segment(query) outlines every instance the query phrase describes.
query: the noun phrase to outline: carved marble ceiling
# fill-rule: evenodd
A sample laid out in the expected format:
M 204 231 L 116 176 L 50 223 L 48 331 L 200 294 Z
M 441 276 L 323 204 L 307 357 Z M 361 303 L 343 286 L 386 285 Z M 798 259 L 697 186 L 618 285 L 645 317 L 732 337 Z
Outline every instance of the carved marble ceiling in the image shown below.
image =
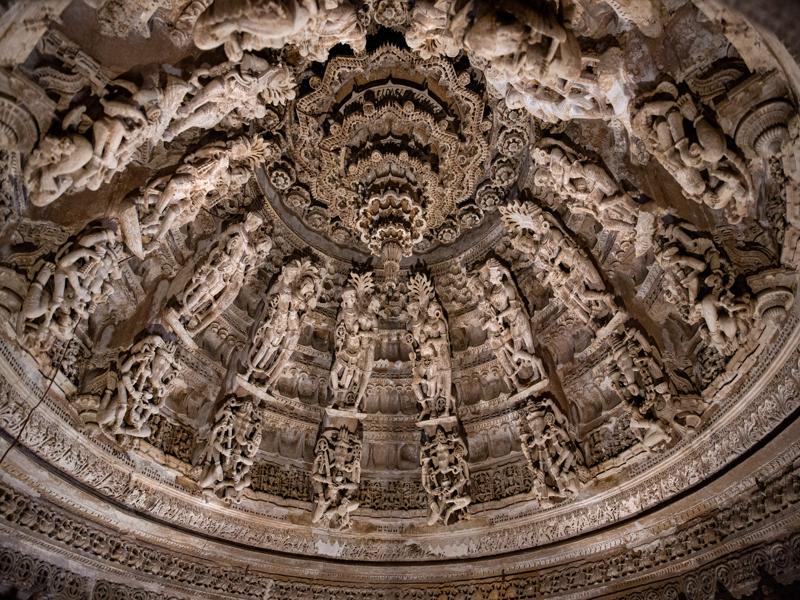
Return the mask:
M 369 598 L 712 597 L 720 589 L 739 598 L 800 577 L 799 458 L 800 325 L 796 300 L 800 254 L 800 69 L 767 22 L 757 28 L 722 0 L 325 0 L 14 0 L 0 4 L 0 568 L 0 590 L 61 598 Z

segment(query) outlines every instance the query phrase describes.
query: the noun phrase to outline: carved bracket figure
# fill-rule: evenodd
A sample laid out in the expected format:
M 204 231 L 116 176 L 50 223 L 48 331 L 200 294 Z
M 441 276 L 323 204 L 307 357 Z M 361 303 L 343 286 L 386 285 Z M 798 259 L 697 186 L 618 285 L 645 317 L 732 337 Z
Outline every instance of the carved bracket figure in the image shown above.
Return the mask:
M 312 518 L 312 523 L 321 523 L 332 528 L 341 530 L 351 527 L 351 515 L 360 505 L 356 499 L 361 478 L 361 464 L 362 442 L 359 427 L 355 433 L 346 426 L 336 428 L 332 427 L 323 430 L 318 439 L 315 449 L 315 457 L 311 473 L 312 488 L 315 506 Z
M 432 438 L 424 436 L 420 450 L 420 459 L 423 486 L 428 495 L 429 511 L 428 525 L 433 525 L 440 522 L 445 525 L 461 520 L 470 518 L 467 509 L 472 499 L 468 493 L 469 477 L 469 469 L 466 444 L 457 430 L 446 430 L 444 426 L 438 426 Z

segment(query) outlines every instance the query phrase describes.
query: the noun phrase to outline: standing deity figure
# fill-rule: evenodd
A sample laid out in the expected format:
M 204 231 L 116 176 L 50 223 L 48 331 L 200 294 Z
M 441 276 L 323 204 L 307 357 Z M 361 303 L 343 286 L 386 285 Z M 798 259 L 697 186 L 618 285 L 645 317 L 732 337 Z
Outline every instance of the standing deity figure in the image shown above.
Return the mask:
M 355 6 L 348 2 L 336 0 L 217 0 L 198 17 L 194 30 L 194 42 L 198 48 L 207 50 L 223 45 L 227 56 L 232 61 L 241 61 L 245 51 L 269 48 L 280 49 L 288 45 L 295 46 L 301 56 L 312 61 L 323 62 L 327 59 L 330 48 L 337 44 L 348 44 L 357 52 L 362 52 L 366 46 L 365 30 L 359 19 Z
M 665 272 L 665 299 L 675 306 L 683 319 L 690 324 L 703 323 L 701 332 L 722 356 L 731 356 L 747 339 L 754 324 L 753 302 L 749 294 L 737 293 L 733 291 L 736 276 L 729 261 L 709 236 L 698 231 L 696 227 L 686 222 L 676 221 L 664 225 L 657 240 L 656 260 Z
M 258 136 L 241 136 L 226 142 L 213 142 L 186 156 L 172 174 L 153 179 L 131 198 L 133 206 L 133 223 L 123 222 L 126 243 L 133 253 L 140 257 L 156 248 L 169 231 L 175 230 L 193 221 L 201 210 L 210 208 L 231 194 L 237 193 L 250 179 L 256 166 L 269 159 L 277 157 L 279 151 L 276 145 Z
M 315 308 L 322 286 L 322 279 L 325 275 L 325 270 L 318 269 L 308 260 L 295 260 L 284 267 L 279 277 L 263 300 L 250 333 L 250 346 L 246 360 L 245 376 L 269 389 L 277 383 L 298 343 L 304 318 L 307 313 Z
M 150 417 L 159 413 L 172 387 L 176 376 L 175 355 L 176 345 L 157 334 L 149 334 L 136 343 L 118 359 L 116 368 L 110 374 L 111 380 L 101 400 L 97 413 L 97 422 L 99 426 L 113 436 L 149 437 L 151 433 Z
M 467 446 L 457 431 L 447 431 L 439 425 L 432 440 L 423 441 L 420 452 L 420 459 L 423 486 L 428 495 L 429 505 L 428 526 L 440 522 L 446 525 L 461 519 L 468 519 L 467 507 L 471 502 L 471 497 L 466 493 L 469 480 L 469 468 L 467 460 Z
M 244 490 L 251 486 L 250 471 L 261 443 L 263 424 L 262 408 L 259 400 L 250 396 L 242 396 L 230 391 L 223 395 L 221 405 L 214 416 L 214 422 L 201 458 L 203 470 L 198 483 L 201 488 L 220 497 L 238 500 Z
M 512 390 L 545 378 L 546 374 L 542 363 L 535 353 L 534 342 L 529 315 L 510 272 L 495 259 L 489 259 L 469 281 L 469 285 L 478 303 L 482 329 L 487 333 L 489 345 L 494 352 L 504 372 L 506 382 Z
M 559 140 L 551 138 L 543 138 L 538 141 L 532 153 L 532 157 L 536 168 L 534 179 L 537 187 L 549 189 L 567 202 L 573 212 L 588 214 L 595 218 L 606 230 L 615 231 L 625 237 L 635 236 L 639 209 L 629 194 L 621 190 L 619 185 L 602 166 L 581 156 L 572 148 Z
M 425 275 L 414 275 L 409 284 L 409 301 L 407 307 L 411 329 L 409 336 L 413 349 L 410 356 L 412 363 L 412 386 L 420 408 L 419 420 L 433 418 L 455 416 L 455 399 L 452 392 L 452 371 L 448 325 L 441 305 L 436 298 L 432 282 Z
M 312 466 L 311 477 L 315 508 L 312 518 L 313 523 L 321 522 L 327 526 L 338 529 L 345 529 L 351 527 L 351 515 L 360 505 L 356 499 L 361 476 L 361 464 L 362 442 L 358 433 L 351 432 L 344 426 L 338 429 L 330 428 L 323 431 L 316 444 L 314 462 Z
M 574 429 L 565 416 L 551 398 L 539 398 L 533 400 L 528 404 L 523 425 L 523 432 L 520 437 L 522 450 L 534 476 L 533 491 L 540 500 L 562 499 L 578 492 L 581 483 L 578 476 L 578 469 L 583 466 L 583 455 L 574 440 L 575 434 Z
M 254 55 L 246 54 L 239 63 L 227 62 L 209 69 L 198 69 L 193 73 L 190 83 L 195 89 L 192 98 L 181 106 L 176 117 L 167 130 L 164 137 L 168 141 L 193 128 L 212 129 L 221 124 L 227 128 L 234 128 L 244 123 L 265 117 L 267 113 L 266 105 L 282 105 L 295 98 L 296 84 L 292 72 L 284 65 L 276 65 Z M 201 86 L 200 79 L 210 79 Z
M 124 256 L 122 248 L 118 241 L 115 227 L 90 225 L 62 246 L 51 259 L 41 259 L 35 263 L 33 277 L 17 317 L 16 330 L 18 339 L 28 348 L 38 352 L 47 352 L 56 341 L 69 342 L 73 337 L 78 322 L 89 317 L 99 304 L 104 303 L 113 291 L 112 282 L 121 278 L 120 262 Z
M 188 335 L 195 336 L 207 327 L 226 309 L 232 304 L 258 260 L 266 256 L 272 246 L 271 239 L 265 238 L 259 242 L 255 241 L 255 233 L 263 222 L 262 216 L 250 212 L 244 221 L 230 225 L 217 237 L 209 253 L 194 266 L 194 271 L 190 280 L 175 299 L 178 316 Z
M 329 386 L 332 398 L 332 408 L 344 410 L 360 411 L 368 382 L 372 374 L 376 341 L 378 331 L 380 302 L 374 295 L 374 286 L 372 272 L 361 275 L 351 272 L 350 281 L 343 291 L 335 331 L 335 355 L 330 377 Z
M 754 210 L 755 196 L 753 181 L 743 156 L 729 144 L 723 131 L 707 119 L 690 94 L 686 93 L 681 94 L 675 84 L 664 82 L 658 86 L 654 92 L 644 97 L 632 113 L 631 119 L 633 133 L 643 141 L 647 149 L 677 181 L 689 199 L 717 210 L 724 210 L 729 221 L 737 224 Z
M 594 329 L 599 321 L 611 313 L 616 312 L 618 307 L 598 270 L 589 256 L 577 243 L 572 235 L 563 228 L 553 214 L 531 203 L 511 203 L 499 209 L 506 229 L 512 234 L 511 244 L 516 250 L 532 255 L 535 264 L 544 274 L 542 283 L 551 287 L 558 298 L 582 321 Z

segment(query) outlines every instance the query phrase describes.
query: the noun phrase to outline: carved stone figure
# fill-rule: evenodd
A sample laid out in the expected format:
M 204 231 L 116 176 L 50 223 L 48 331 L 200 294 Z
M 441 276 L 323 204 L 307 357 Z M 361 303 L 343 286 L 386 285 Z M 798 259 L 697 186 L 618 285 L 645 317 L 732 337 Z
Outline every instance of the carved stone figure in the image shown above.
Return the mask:
M 610 313 L 619 310 L 602 277 L 589 256 L 560 224 L 554 215 L 530 203 L 513 203 L 500 209 L 504 224 L 512 236 L 511 242 L 513 247 L 534 257 L 536 266 L 543 271 L 542 283 L 551 287 L 555 293 L 574 313 L 581 321 L 594 328 Z
M 581 484 L 578 477 L 578 466 L 583 464 L 583 455 L 574 440 L 575 432 L 566 417 L 552 399 L 546 397 L 531 400 L 526 409 L 524 418 L 523 431 L 520 436 L 522 450 L 534 475 L 533 493 L 541 500 L 562 499 L 577 493 Z
M 439 522 L 446 525 L 456 521 L 469 518 L 466 508 L 473 501 L 467 493 L 467 487 L 469 483 L 469 466 L 467 460 L 467 446 L 457 431 L 447 431 L 439 425 L 432 439 L 423 441 L 420 451 L 420 460 L 423 486 L 428 495 L 429 507 L 428 525 L 433 525 Z
M 329 387 L 332 399 L 332 407 L 337 409 L 359 411 L 362 405 L 366 387 L 372 374 L 378 324 L 378 311 L 381 303 L 374 295 L 374 286 L 371 271 L 362 275 L 354 272 L 350 274 L 350 284 L 342 291 L 341 300 L 334 337 L 335 353 L 330 375 Z
M 249 213 L 243 222 L 231 224 L 216 238 L 209 253 L 195 265 L 192 277 L 175 299 L 176 312 L 186 331 L 192 336 L 202 331 L 234 301 L 255 264 L 269 252 L 273 243 L 268 237 L 256 242 L 255 232 L 261 227 L 263 220 L 257 213 Z
M 150 417 L 159 414 L 171 388 L 176 375 L 176 369 L 174 360 L 175 344 L 158 334 L 149 334 L 137 342 L 118 359 L 116 368 L 110 373 L 112 379 L 101 400 L 97 413 L 97 424 L 112 436 L 128 436 L 148 439 L 151 433 Z
M 121 278 L 120 261 L 124 255 L 115 228 L 102 225 L 90 225 L 61 247 L 52 259 L 40 259 L 34 266 L 33 276 L 16 322 L 16 331 L 18 339 L 29 348 L 45 352 L 57 341 L 67 342 L 72 339 L 79 321 L 87 319 L 99 304 L 103 303 L 114 290 L 112 282 Z
M 351 527 L 351 513 L 360 506 L 356 498 L 361 478 L 361 460 L 362 442 L 360 436 L 344 427 L 330 428 L 322 431 L 315 448 L 315 457 L 311 472 L 312 487 L 315 507 L 311 523 L 321 523 L 334 529 L 345 529 Z
M 130 219 L 123 218 L 123 226 L 127 245 L 135 255 L 142 257 L 145 253 L 153 251 L 168 233 L 193 221 L 201 209 L 208 209 L 225 197 L 239 192 L 252 176 L 254 167 L 266 160 L 277 157 L 279 153 L 276 145 L 257 136 L 241 136 L 227 142 L 213 142 L 186 156 L 172 174 L 156 178 L 143 187 L 132 199 L 135 215 L 129 211 Z
M 639 209 L 628 193 L 621 190 L 618 184 L 602 166 L 578 155 L 576 151 L 561 141 L 551 138 L 541 138 L 532 153 L 533 160 L 537 167 L 535 178 L 536 185 L 551 189 L 559 196 L 570 203 L 571 212 L 588 214 L 595 218 L 605 229 L 618 232 L 623 236 L 630 237 L 635 234 Z
M 34 151 L 26 166 L 25 175 L 32 203 L 37 206 L 45 206 L 67 193 L 86 189 L 95 190 L 129 165 L 139 150 L 147 143 L 161 138 L 189 89 L 188 84 L 172 76 L 167 76 L 165 86 L 142 89 L 128 81 L 115 80 L 114 85 L 127 91 L 99 99 L 103 109 L 102 116 L 93 121 L 85 115 L 86 106 L 79 106 L 69 112 L 60 125 L 66 136 L 46 136 Z M 91 128 L 91 141 L 83 133 Z
M 457 9 L 459 3 L 445 0 L 425 0 L 415 3 L 411 16 L 411 23 L 405 34 L 406 43 L 424 59 L 443 56 L 454 57 L 463 49 L 463 38 L 469 22 L 468 14 L 472 7 L 472 2 L 467 2 Z
M 325 270 L 320 270 L 307 260 L 295 260 L 284 267 L 279 277 L 262 301 L 258 316 L 255 320 L 250 335 L 250 347 L 246 364 L 245 375 L 269 389 L 279 380 L 298 342 L 301 332 L 304 316 L 315 307 L 322 287 L 322 279 L 325 275 Z
M 284 66 L 275 64 L 251 54 L 246 54 L 239 63 L 227 62 L 212 68 L 195 70 L 189 83 L 196 88 L 191 98 L 181 106 L 175 119 L 166 131 L 165 137 L 167 141 L 193 128 L 212 129 L 220 125 L 228 129 L 237 127 L 242 123 L 250 120 L 263 118 L 267 113 L 266 105 L 282 105 L 294 98 L 296 85 L 291 71 Z M 206 83 L 200 85 L 200 79 L 209 79 Z
M 281 48 L 288 45 L 294 45 L 303 57 L 313 61 L 325 61 L 331 48 L 338 43 L 349 44 L 357 53 L 365 49 L 365 33 L 354 6 L 348 2 L 336 0 L 225 0 L 216 0 L 197 20 L 194 31 L 195 45 L 202 49 L 210 49 L 223 45 L 230 60 L 237 61 L 241 59 L 244 51 L 268 48 Z
M 201 488 L 216 495 L 221 498 L 237 500 L 241 497 L 243 491 L 251 486 L 251 476 L 250 471 L 261 443 L 263 423 L 262 410 L 259 400 L 251 396 L 242 396 L 229 391 L 223 397 L 222 402 L 214 417 L 214 422 L 201 458 L 201 463 L 204 467 L 198 483 Z
M 716 210 L 724 210 L 729 222 L 738 223 L 753 212 L 755 199 L 753 181 L 743 157 L 728 141 L 723 131 L 705 116 L 706 108 L 699 105 L 692 95 L 680 92 L 674 84 L 665 81 L 652 93 L 643 97 L 632 113 L 632 130 L 644 143 L 648 150 L 676 180 L 688 198 Z
M 413 349 L 411 353 L 413 389 L 420 407 L 419 420 L 455 415 L 455 399 L 452 392 L 452 373 L 448 324 L 444 316 L 442 306 L 436 298 L 432 282 L 423 274 L 412 276 L 409 286 L 409 301 L 406 308 L 410 319 L 410 339 Z
M 490 259 L 478 271 L 468 283 L 479 303 L 481 326 L 487 334 L 490 346 L 494 352 L 505 374 L 507 384 L 513 389 L 547 377 L 543 366 L 535 351 L 533 335 L 527 310 L 509 271 L 494 259 Z

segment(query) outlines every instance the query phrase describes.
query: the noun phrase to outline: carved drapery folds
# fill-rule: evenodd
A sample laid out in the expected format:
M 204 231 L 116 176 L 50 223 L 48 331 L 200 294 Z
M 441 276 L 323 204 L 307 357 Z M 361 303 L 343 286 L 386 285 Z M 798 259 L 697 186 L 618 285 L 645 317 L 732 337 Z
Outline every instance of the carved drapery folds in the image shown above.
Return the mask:
M 425 428 L 420 449 L 420 460 L 423 486 L 428 496 L 429 511 L 428 525 L 439 523 L 446 525 L 469 518 L 467 507 L 472 500 L 468 492 L 469 480 L 469 471 L 467 446 L 456 422 L 440 423 Z
M 456 416 L 455 400 L 452 390 L 452 366 L 448 325 L 441 305 L 437 298 L 431 281 L 426 275 L 418 274 L 411 277 L 409 284 L 409 299 L 407 310 L 410 320 L 410 339 L 413 349 L 410 357 L 412 362 L 412 384 L 417 401 L 420 407 L 419 420 Z
M 112 436 L 128 436 L 142 438 L 148 438 L 151 434 L 150 420 L 153 415 L 158 415 L 174 383 L 176 375 L 175 355 L 176 345 L 163 334 L 151 333 L 143 337 L 117 359 L 115 367 L 106 373 L 106 389 L 103 393 L 94 419 L 99 427 Z
M 238 500 L 245 489 L 251 486 L 251 469 L 262 440 L 263 419 L 261 401 L 253 396 L 233 391 L 229 389 L 222 394 L 204 450 L 200 459 L 203 469 L 198 482 L 202 489 L 224 499 Z
M 525 388 L 546 378 L 543 364 L 536 354 L 530 320 L 527 309 L 509 270 L 493 258 L 480 267 L 469 283 L 477 301 L 482 329 L 486 332 L 489 343 L 505 375 L 505 381 L 511 390 Z
M 120 261 L 126 256 L 119 241 L 115 224 L 98 223 L 87 227 L 59 248 L 53 256 L 39 259 L 34 265 L 31 272 L 31 281 L 16 320 L 16 334 L 20 343 L 34 352 L 47 352 L 57 341 L 69 342 L 74 335 L 79 322 L 88 318 L 98 305 L 106 301 L 114 291 L 113 282 L 121 278 Z
M 362 428 L 357 419 L 334 419 L 324 426 L 317 440 L 314 460 L 311 470 L 311 475 L 314 510 L 311 521 L 335 529 L 348 529 L 351 525 L 351 515 L 360 505 L 356 499 L 361 478 Z
M 250 345 L 246 360 L 245 376 L 267 389 L 275 385 L 281 376 L 298 343 L 305 315 L 314 308 L 322 288 L 322 280 L 327 272 L 315 266 L 307 259 L 303 260 L 297 259 L 286 265 L 278 278 L 262 301 L 256 318 L 250 332 Z
M 669 82 L 663 82 L 653 93 L 641 96 L 631 114 L 632 132 L 645 143 L 647 149 L 676 180 L 688 198 L 716 210 L 722 210 L 730 222 L 737 223 L 754 213 L 755 192 L 751 174 L 740 151 L 730 143 L 723 130 L 705 115 L 709 111 L 690 93 L 680 92 L 677 86 Z
M 577 493 L 586 477 L 581 471 L 584 463 L 582 453 L 575 443 L 575 431 L 565 415 L 550 397 L 532 398 L 525 407 L 524 416 L 520 437 L 521 447 L 534 478 L 532 493 L 544 503 L 560 501 Z
M 167 313 L 167 321 L 179 337 L 188 338 L 201 332 L 235 300 L 252 269 L 264 259 L 272 247 L 271 239 L 257 233 L 264 219 L 256 213 L 249 213 L 244 221 L 231 224 L 217 236 L 207 254 L 189 266 L 192 270 L 190 278 L 174 299 L 174 305 Z
M 361 409 L 367 386 L 373 370 L 375 348 L 378 329 L 380 302 L 374 295 L 373 274 L 369 272 L 362 274 L 353 272 L 341 295 L 341 304 L 338 315 L 334 335 L 334 358 L 331 370 L 329 384 L 332 408 L 359 413 Z

